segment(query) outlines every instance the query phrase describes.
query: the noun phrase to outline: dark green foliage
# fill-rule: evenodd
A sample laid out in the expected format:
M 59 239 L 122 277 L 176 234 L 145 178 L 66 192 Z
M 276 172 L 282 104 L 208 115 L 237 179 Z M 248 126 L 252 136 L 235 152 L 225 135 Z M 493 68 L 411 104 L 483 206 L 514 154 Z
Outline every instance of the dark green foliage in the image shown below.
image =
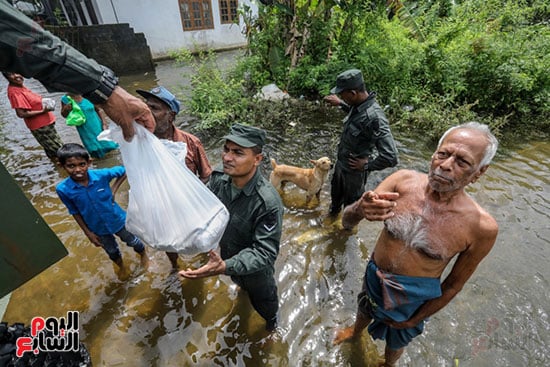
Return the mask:
M 377 91 L 380 104 L 387 106 L 393 124 L 405 128 L 420 128 L 436 136 L 448 126 L 468 120 L 484 121 L 498 130 L 513 129 L 528 122 L 533 130 L 548 132 L 549 125 L 550 5 L 543 0 L 454 0 L 394 1 L 390 13 L 386 8 L 386 1 L 342 0 L 282 0 L 271 6 L 260 6 L 258 17 L 254 18 L 249 11 L 243 11 L 248 42 L 246 54 L 234 71 L 225 76 L 203 69 L 208 76 L 197 76 L 194 80 L 193 113 L 205 114 L 202 119 L 214 123 L 247 114 L 255 102 L 248 98 L 266 84 L 274 83 L 294 97 L 303 97 L 310 100 L 319 99 L 328 94 L 338 73 L 352 67 L 362 69 L 368 89 Z M 224 102 L 212 107 L 213 98 L 219 98 Z M 238 105 L 227 100 L 240 100 Z
M 191 96 L 185 103 L 190 113 L 199 119 L 198 127 L 203 129 L 221 126 L 228 126 L 234 120 L 239 118 L 248 107 L 249 100 L 246 93 L 245 86 L 245 80 L 232 77 L 231 75 L 224 75 L 216 63 L 213 53 L 202 53 L 196 56 L 187 51 L 183 50 L 173 55 L 177 62 L 184 63 L 190 66 L 193 71 L 189 74 L 190 82 Z

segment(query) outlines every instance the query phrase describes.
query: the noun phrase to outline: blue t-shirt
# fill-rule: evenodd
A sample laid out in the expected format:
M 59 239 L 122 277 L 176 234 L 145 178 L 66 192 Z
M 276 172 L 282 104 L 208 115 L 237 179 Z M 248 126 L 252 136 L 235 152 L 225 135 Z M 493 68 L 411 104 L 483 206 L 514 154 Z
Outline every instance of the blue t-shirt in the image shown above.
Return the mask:
M 80 214 L 88 227 L 92 232 L 98 235 L 114 234 L 123 228 L 126 218 L 126 213 L 115 201 L 110 186 L 110 182 L 113 178 L 122 177 L 125 173 L 125 168 L 122 166 L 116 166 L 111 168 L 88 170 L 88 175 L 89 181 L 87 187 L 79 184 L 69 177 L 65 179 L 56 186 L 56 191 L 62 201 L 66 206 L 71 215 Z

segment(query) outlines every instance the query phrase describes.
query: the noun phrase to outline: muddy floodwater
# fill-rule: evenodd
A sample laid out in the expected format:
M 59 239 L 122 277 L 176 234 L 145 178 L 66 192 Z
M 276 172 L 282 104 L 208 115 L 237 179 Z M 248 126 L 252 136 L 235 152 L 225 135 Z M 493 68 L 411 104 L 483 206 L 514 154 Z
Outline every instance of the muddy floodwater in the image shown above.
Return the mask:
M 364 269 L 382 223 L 364 221 L 353 231 L 343 231 L 340 222 L 325 219 L 329 203 L 329 181 L 324 184 L 320 199 L 305 206 L 305 193 L 289 184 L 283 199 L 285 205 L 284 224 L 279 256 L 275 265 L 280 308 L 278 333 L 268 336 L 264 331 L 264 322 L 226 275 L 197 280 L 183 280 L 170 271 L 170 264 L 165 254 L 150 249 L 151 263 L 148 271 L 143 271 L 134 252 L 121 245 L 129 276 L 118 273 L 104 252 L 91 244 L 55 194 L 55 185 L 66 176 L 45 155 L 23 123 L 10 108 L 6 95 L 6 81 L 1 79 L 0 86 L 0 159 L 29 199 L 67 248 L 70 254 L 12 293 L 3 321 L 29 323 L 34 316 L 66 316 L 68 311 L 78 311 L 80 316 L 80 340 L 88 347 L 94 366 L 160 366 L 375 366 L 378 354 L 383 353 L 383 344 L 364 335 L 359 341 L 332 346 L 335 329 L 352 324 Z M 468 189 L 469 193 L 495 217 L 500 227 L 497 243 L 459 295 L 446 307 L 429 319 L 424 333 L 409 345 L 397 366 L 492 366 L 550 366 L 549 280 L 550 239 L 550 142 L 542 139 L 504 144 L 486 174 Z M 280 126 L 269 130 L 266 155 L 286 164 L 309 166 L 309 160 L 325 156 L 333 158 L 343 115 L 334 114 L 320 105 L 318 113 L 299 123 L 280 122 Z M 399 167 L 427 171 L 429 158 L 434 147 L 421 136 L 402 133 L 396 128 L 394 132 L 400 154 Z M 181 69 L 170 62 L 161 62 L 154 73 L 122 78 L 122 85 L 131 91 L 151 88 L 158 82 L 181 93 L 180 86 L 186 82 Z M 198 134 L 203 141 L 212 164 L 220 164 L 221 136 Z M 64 142 L 80 142 L 75 128 L 66 126 L 57 107 L 57 128 Z M 106 158 L 93 162 L 96 168 L 122 164 L 119 152 L 110 152 Z M 201 255 L 180 260 L 180 268 L 201 266 L 208 259 Z M 37 81 L 27 80 L 24 85 L 59 101 L 60 93 L 48 93 Z M 370 176 L 369 189 L 395 169 L 389 169 Z M 128 200 L 127 182 L 115 197 L 124 208 Z M 262 168 L 268 174 L 269 166 L 265 163 Z M 192 130 L 193 126 L 183 125 L 184 130 Z M 1 216 L 10 215 L 1 209 Z M 185 120 L 179 115 L 178 124 Z

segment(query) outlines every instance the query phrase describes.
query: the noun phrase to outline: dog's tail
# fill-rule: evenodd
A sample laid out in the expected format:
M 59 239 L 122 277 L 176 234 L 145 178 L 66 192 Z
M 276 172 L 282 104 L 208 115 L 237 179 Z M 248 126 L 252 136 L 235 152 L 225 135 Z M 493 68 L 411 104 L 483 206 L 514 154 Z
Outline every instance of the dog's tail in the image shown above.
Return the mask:
M 271 158 L 271 165 L 274 170 L 277 166 L 277 164 L 275 160 L 276 159 Z

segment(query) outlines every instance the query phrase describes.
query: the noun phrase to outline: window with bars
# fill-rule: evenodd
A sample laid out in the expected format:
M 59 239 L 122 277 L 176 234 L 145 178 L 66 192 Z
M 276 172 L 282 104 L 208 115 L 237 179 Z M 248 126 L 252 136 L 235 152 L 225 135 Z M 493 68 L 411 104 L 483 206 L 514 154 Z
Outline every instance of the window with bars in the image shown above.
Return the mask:
M 211 4 L 211 0 L 179 0 L 181 18 L 184 31 L 204 29 L 212 29 L 213 27 Z
M 238 22 L 238 15 L 237 11 L 238 7 L 238 0 L 219 0 L 219 4 L 220 14 L 221 23 L 224 24 Z

